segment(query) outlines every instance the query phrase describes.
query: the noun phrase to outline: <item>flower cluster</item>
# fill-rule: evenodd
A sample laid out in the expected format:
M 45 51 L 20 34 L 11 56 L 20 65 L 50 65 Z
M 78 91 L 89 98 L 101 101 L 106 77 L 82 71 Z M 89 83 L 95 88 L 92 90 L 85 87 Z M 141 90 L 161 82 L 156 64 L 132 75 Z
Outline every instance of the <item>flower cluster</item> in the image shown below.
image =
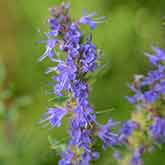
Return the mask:
M 164 75 L 165 68 L 164 64 L 165 60 L 165 53 L 162 49 L 154 47 L 153 48 L 154 52 L 155 50 L 155 55 L 151 55 L 147 53 L 146 54 L 150 62 L 156 69 L 153 69 L 155 70 L 149 72 L 146 77 L 140 76 L 136 76 L 136 79 L 133 85 L 130 86 L 131 90 L 136 94 L 132 97 L 128 97 L 129 102 L 135 104 L 141 102 L 144 104 L 150 104 L 154 103 L 154 102 L 165 94 L 165 73 Z M 149 89 L 145 90 L 143 89 L 147 87 Z
M 165 51 L 159 48 L 153 47 L 155 54 L 151 54 L 145 53 L 154 68 L 153 70 L 149 72 L 146 76 L 140 75 L 136 75 L 133 82 L 130 86 L 130 88 L 134 93 L 134 95 L 127 97 L 128 101 L 136 106 L 136 111 L 132 115 L 131 121 L 126 122 L 121 130 L 121 139 L 125 141 L 128 145 L 128 148 L 132 154 L 127 159 L 127 164 L 136 165 L 141 165 L 142 162 L 141 158 L 144 152 L 149 152 L 154 148 L 157 143 L 161 144 L 165 142 L 165 115 L 162 108 L 161 108 L 164 103 L 165 99 L 165 65 L 164 67 L 165 61 Z M 119 163 L 123 162 L 123 160 Z
M 89 102 L 89 97 L 90 87 L 88 81 L 89 77 L 88 74 L 96 71 L 98 64 L 97 60 L 99 55 L 98 51 L 92 40 L 92 34 L 86 35 L 82 30 L 82 25 L 87 25 L 91 31 L 96 28 L 97 24 L 103 21 L 104 17 L 97 18 L 95 17 L 96 13 L 92 13 L 90 14 L 84 13 L 82 17 L 77 20 L 72 20 L 69 10 L 70 10 L 70 4 L 62 3 L 61 5 L 50 9 L 51 17 L 48 21 L 49 26 L 49 30 L 46 34 L 46 49 L 43 55 L 38 59 L 41 61 L 47 58 L 55 65 L 53 67 L 49 67 L 46 73 L 53 72 L 53 94 L 60 98 L 66 98 L 64 103 L 48 109 L 42 122 L 48 121 L 52 128 L 62 126 L 62 118 L 67 117 L 68 119 L 69 131 L 69 138 L 68 145 L 65 151 L 61 153 L 61 160 L 57 163 L 60 165 L 89 165 L 94 160 L 98 159 L 99 155 L 95 150 L 94 147 L 96 140 L 99 139 L 103 142 L 103 148 L 105 149 L 110 146 L 113 147 L 119 145 L 126 146 L 128 152 L 123 157 L 118 150 L 115 151 L 114 156 L 119 162 L 120 165 L 140 165 L 143 163 L 142 158 L 143 154 L 148 151 L 149 153 L 158 143 L 160 144 L 165 143 L 165 114 L 163 111 L 162 106 L 165 102 L 165 51 L 157 47 L 153 47 L 154 53 L 153 55 L 148 53 L 145 54 L 152 65 L 154 69 L 145 76 L 141 75 L 135 75 L 133 83 L 128 87 L 133 91 L 133 96 L 127 96 L 127 100 L 132 104 L 135 105 L 135 110 L 132 114 L 131 119 L 123 123 L 118 132 L 117 130 L 120 123 L 114 121 L 111 119 L 104 125 L 96 121 L 96 114 Z
M 87 77 L 88 73 L 96 71 L 97 66 L 97 62 L 98 52 L 96 47 L 92 41 L 92 35 L 85 36 L 81 29 L 81 24 L 88 25 L 90 29 L 96 29 L 96 24 L 102 22 L 103 17 L 101 18 L 94 18 L 95 13 L 89 14 L 90 15 L 85 14 L 79 20 L 73 21 L 69 14 L 69 4 L 63 3 L 59 6 L 50 9 L 51 17 L 48 21 L 50 28 L 49 32 L 46 33 L 47 40 L 46 49 L 45 53 L 38 59 L 41 61 L 47 57 L 56 65 L 48 69 L 47 73 L 54 72 L 53 80 L 54 84 L 53 89 L 54 94 L 60 97 L 64 96 L 68 98 L 65 102 L 63 107 L 59 106 L 51 108 L 49 108 L 43 121 L 49 121 L 52 127 L 57 127 L 61 126 L 61 121 L 64 116 L 68 116 L 70 125 L 69 132 L 70 138 L 67 149 L 61 155 L 61 160 L 59 161 L 59 165 L 86 165 L 90 164 L 91 160 L 98 159 L 99 155 L 93 148 L 94 143 L 93 139 L 99 138 L 104 142 L 104 147 L 118 145 L 118 135 L 112 132 L 112 128 L 116 126 L 117 123 L 111 120 L 110 119 L 106 125 L 99 124 L 96 120 L 96 116 L 93 109 L 90 105 L 88 100 L 89 96 L 89 88 L 88 81 Z

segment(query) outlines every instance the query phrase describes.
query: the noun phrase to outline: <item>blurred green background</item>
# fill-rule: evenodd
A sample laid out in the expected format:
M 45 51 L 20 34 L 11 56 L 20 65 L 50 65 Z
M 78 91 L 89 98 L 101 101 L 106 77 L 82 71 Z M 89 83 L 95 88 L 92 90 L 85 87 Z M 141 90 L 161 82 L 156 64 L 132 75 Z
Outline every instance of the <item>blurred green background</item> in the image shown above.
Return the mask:
M 48 141 L 48 136 L 55 138 L 65 138 L 66 134 L 65 127 L 58 129 L 43 128 L 37 123 L 49 104 L 48 100 L 50 96 L 47 95 L 49 78 L 44 73 L 49 64 L 45 63 L 38 63 L 37 60 L 44 50 L 44 45 L 38 45 L 36 42 L 43 39 L 43 32 L 47 30 L 46 21 L 49 15 L 48 8 L 58 4 L 61 0 L 0 0 L 0 65 L 2 66 L 0 69 L 0 159 L 0 165 L 51 165 L 56 165 L 59 158 L 56 154 L 56 150 L 52 150 Z M 151 52 L 151 45 L 165 47 L 164 35 L 165 30 L 163 17 L 165 16 L 165 0 L 96 0 L 71 0 L 71 12 L 75 18 L 79 17 L 82 13 L 82 9 L 86 8 L 90 12 L 97 11 L 98 15 L 105 15 L 107 18 L 104 24 L 100 24 L 94 32 L 94 40 L 98 47 L 103 50 L 103 54 L 102 61 L 106 66 L 102 72 L 96 76 L 92 87 L 90 101 L 96 111 L 108 109 L 114 109 L 105 114 L 98 115 L 98 120 L 104 123 L 111 117 L 117 120 L 123 120 L 128 119 L 133 109 L 124 98 L 124 96 L 130 94 L 127 84 L 131 81 L 134 73 L 146 73 L 150 67 L 143 53 L 147 51 Z M 165 165 L 164 159 L 165 147 L 161 147 L 155 152 L 145 156 L 145 165 L 154 165 L 157 163 L 160 165 Z M 105 151 L 101 151 L 101 156 L 95 165 L 115 165 L 116 163 L 112 160 L 111 149 Z

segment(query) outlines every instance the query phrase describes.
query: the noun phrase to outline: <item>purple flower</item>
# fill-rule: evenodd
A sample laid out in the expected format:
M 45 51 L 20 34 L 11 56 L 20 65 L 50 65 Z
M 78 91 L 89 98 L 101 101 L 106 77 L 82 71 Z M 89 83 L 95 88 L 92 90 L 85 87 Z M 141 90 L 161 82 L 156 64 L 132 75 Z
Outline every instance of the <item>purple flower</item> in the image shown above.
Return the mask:
M 56 82 L 54 89 L 54 90 L 56 94 L 56 95 L 61 96 L 62 94 L 61 95 L 62 90 L 67 90 L 67 91 L 71 90 L 71 83 L 70 85 L 71 81 L 73 81 L 75 79 L 76 75 L 76 68 L 70 61 L 69 65 L 64 64 L 62 63 L 58 65 L 56 70 L 59 74 L 52 79 L 55 80 L 55 84 Z
M 156 98 L 157 99 L 159 95 L 159 93 L 155 92 L 157 91 L 151 90 L 149 91 L 148 91 L 144 93 L 144 97 L 146 102 L 151 103 L 155 102 Z
M 90 162 L 92 158 L 90 154 L 86 153 L 85 152 L 82 156 L 82 161 L 81 159 L 80 165 L 90 165 Z
M 151 64 L 156 65 L 157 65 L 159 59 L 155 56 L 153 55 L 151 55 L 147 53 L 144 54 L 148 57 L 148 58 Z
M 92 18 L 96 15 L 95 11 L 94 13 L 92 13 L 88 15 L 85 13 L 84 12 L 84 16 L 79 19 L 79 23 L 81 24 L 85 24 L 90 26 L 89 27 L 92 29 L 95 29 L 96 28 L 96 24 L 98 23 L 102 23 L 105 18 L 105 17 L 96 18 Z
M 67 150 L 61 154 L 61 160 L 59 161 L 59 165 L 86 165 L 90 164 L 91 160 L 98 158 L 98 153 L 94 151 L 93 147 L 94 143 L 92 140 L 96 137 L 95 129 L 98 125 L 99 128 L 97 134 L 97 135 L 104 143 L 105 147 L 109 146 L 113 146 L 117 144 L 118 140 L 117 135 L 110 130 L 117 124 L 111 120 L 105 125 L 99 124 L 96 120 L 96 116 L 92 108 L 89 103 L 89 88 L 86 75 L 91 72 L 95 71 L 97 64 L 97 51 L 96 47 L 92 42 L 92 37 L 87 37 L 81 32 L 80 28 L 80 24 L 85 24 L 89 25 L 92 30 L 96 27 L 96 23 L 100 23 L 103 18 L 93 18 L 96 14 L 85 15 L 78 20 L 73 23 L 69 13 L 69 6 L 63 3 L 58 7 L 51 9 L 52 18 L 48 20 L 50 27 L 50 31 L 46 34 L 47 38 L 46 50 L 44 54 L 40 57 L 40 61 L 48 56 L 53 63 L 55 63 L 55 66 L 48 69 L 47 73 L 54 71 L 56 72 L 53 77 L 54 85 L 53 83 L 54 94 L 60 97 L 64 94 L 68 98 L 64 105 L 65 105 L 65 108 L 49 108 L 45 120 L 48 120 L 52 127 L 60 127 L 62 118 L 67 114 L 68 110 L 71 115 L 69 121 L 70 126 L 69 131 L 70 138 L 68 144 Z M 54 54 L 54 49 L 56 50 L 56 54 Z
M 141 153 L 140 155 L 139 151 L 135 151 L 130 162 L 131 165 L 141 165 L 142 164 L 141 157 Z
M 119 140 L 120 142 L 124 142 L 133 132 L 137 127 L 138 129 L 138 126 L 136 122 L 130 120 L 125 122 L 120 130 Z
M 51 59 L 54 55 L 54 49 L 56 45 L 58 42 L 56 39 L 51 39 L 51 38 L 47 40 L 46 50 L 43 55 L 39 58 L 39 61 L 41 61 L 45 59 L 47 57 L 49 57 Z
M 50 18 L 48 21 L 48 22 L 50 26 L 51 32 L 54 32 L 54 36 L 57 36 L 59 32 L 61 27 L 57 20 L 54 18 Z
M 158 65 L 156 70 L 152 71 L 151 70 L 143 80 L 141 83 L 141 86 L 151 85 L 155 83 L 155 82 L 160 80 L 165 77 L 164 73 L 165 69 L 165 67 L 162 65 Z
M 88 88 L 87 84 L 82 82 L 78 80 L 74 81 L 74 82 L 72 86 L 72 90 L 73 90 L 74 97 L 79 105 L 84 106 L 88 106 L 88 100 L 87 102 L 88 96 Z
M 72 164 L 72 160 L 73 160 L 75 155 L 74 154 L 71 150 L 70 145 L 67 150 L 63 153 L 62 152 L 62 156 L 61 154 L 62 158 L 63 159 L 59 160 L 58 165 L 71 165 Z
M 86 151 L 88 152 L 84 152 L 83 156 L 82 154 L 82 159 L 80 163 L 80 165 L 90 165 L 91 163 L 90 164 L 91 160 L 95 160 L 99 158 L 99 154 L 97 152 L 93 152 L 90 150 Z
M 70 145 L 76 146 L 76 145 L 80 147 L 81 148 L 88 149 L 88 146 L 91 142 L 90 136 L 89 136 L 91 132 L 89 131 L 91 130 L 82 130 L 83 127 L 82 126 L 81 121 L 77 120 L 79 119 L 77 118 L 71 121 L 70 138 L 71 136 Z
M 65 34 L 64 39 L 69 41 L 66 42 L 72 42 L 79 43 L 81 35 L 81 33 L 76 24 L 74 23 L 72 23 L 69 27 L 69 29 L 67 33 Z
M 134 94 L 133 96 L 126 96 L 126 100 L 127 99 L 129 103 L 134 104 L 138 104 L 140 102 L 144 102 L 144 96 L 143 92 L 142 92 L 140 87 L 135 87 L 134 84 L 132 84 L 128 86 Z
M 96 67 L 96 63 L 97 53 L 96 47 L 90 42 L 88 42 L 82 46 L 82 52 L 83 50 L 81 62 L 82 66 L 82 71 L 84 72 L 88 72 L 95 71 Z
M 91 108 L 90 107 L 86 107 L 86 110 L 85 108 L 81 106 L 77 106 L 74 111 L 76 117 L 79 123 L 79 127 L 82 128 L 80 127 L 85 127 L 85 128 L 91 125 L 91 123 L 95 123 L 96 122 L 96 118 L 95 114 L 93 114 L 89 111 L 87 111 Z
M 76 24 L 72 23 L 73 24 L 69 25 L 69 29 L 64 36 L 64 42 L 61 43 L 60 48 L 62 50 L 66 51 L 71 58 L 75 58 L 79 53 L 80 44 L 79 41 L 80 43 L 81 34 Z
M 161 80 L 160 83 L 157 83 L 154 88 L 154 90 L 158 93 L 165 95 L 165 80 Z
M 156 47 L 152 47 L 155 53 L 155 55 L 151 55 L 147 53 L 145 53 L 149 60 L 151 64 L 156 65 L 159 63 L 157 62 L 164 61 L 165 63 L 165 51 L 160 48 Z
M 142 159 L 141 161 L 142 154 L 143 154 L 145 149 L 143 145 L 142 145 L 134 151 L 132 158 L 130 162 L 131 165 L 142 165 Z
M 61 121 L 63 117 L 67 114 L 67 110 L 60 108 L 49 108 L 46 114 L 46 116 L 44 120 L 41 122 L 46 121 L 48 120 L 52 127 L 60 127 L 61 125 Z
M 115 122 L 110 119 L 107 124 L 103 125 L 100 125 L 97 133 L 98 137 L 104 142 L 103 148 L 107 148 L 109 146 L 114 146 L 118 144 L 118 136 L 115 132 L 114 134 L 111 129 L 115 127 L 117 126 L 115 125 L 119 124 Z
M 126 96 L 126 100 L 127 99 L 129 103 L 134 104 L 138 104 L 136 103 L 143 102 L 144 101 L 144 97 L 143 93 L 139 90 L 137 90 L 135 94 L 133 95 L 135 96 Z
M 155 117 L 153 123 L 150 127 L 149 130 L 150 128 L 150 133 L 153 138 L 159 143 L 165 142 L 165 119 L 159 117 Z

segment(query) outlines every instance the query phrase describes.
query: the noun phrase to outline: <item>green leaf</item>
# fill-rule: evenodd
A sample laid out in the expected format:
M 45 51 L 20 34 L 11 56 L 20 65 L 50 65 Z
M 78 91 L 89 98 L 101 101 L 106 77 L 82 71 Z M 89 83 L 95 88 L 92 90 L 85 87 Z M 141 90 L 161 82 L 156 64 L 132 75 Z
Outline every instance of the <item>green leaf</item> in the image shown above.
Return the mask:
M 50 145 L 51 145 L 51 149 L 55 150 L 57 154 L 59 154 L 65 150 L 66 150 L 66 144 L 65 143 L 61 143 L 59 140 L 55 139 L 51 138 L 53 137 L 48 136 L 48 140 Z

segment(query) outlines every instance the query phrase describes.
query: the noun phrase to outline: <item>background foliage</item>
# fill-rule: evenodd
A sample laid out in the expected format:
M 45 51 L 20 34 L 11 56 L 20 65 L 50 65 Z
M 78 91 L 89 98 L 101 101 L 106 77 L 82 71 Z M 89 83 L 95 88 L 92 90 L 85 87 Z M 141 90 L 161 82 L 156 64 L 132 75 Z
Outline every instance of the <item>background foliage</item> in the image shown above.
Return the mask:
M 0 67 L 0 101 L 0 165 L 19 165 L 23 164 L 34 165 L 44 165 L 57 164 L 58 157 L 55 150 L 52 150 L 48 141 L 48 136 L 53 137 L 65 138 L 66 134 L 65 130 L 66 124 L 63 128 L 53 130 L 48 128 L 43 128 L 37 123 L 49 104 L 48 99 L 51 97 L 47 95 L 49 90 L 47 86 L 49 78 L 43 74 L 47 67 L 47 63 L 37 63 L 37 58 L 44 52 L 44 45 L 38 45 L 36 42 L 43 39 L 43 32 L 46 31 L 46 21 L 49 15 L 48 8 L 59 3 L 61 0 L 0 0 L 0 18 L 1 22 L 0 29 Z M 72 12 L 75 18 L 81 16 L 82 9 L 86 8 L 89 12 L 93 11 L 97 11 L 98 15 L 105 15 L 107 18 L 105 23 L 100 25 L 94 33 L 94 39 L 99 48 L 103 49 L 103 56 L 102 61 L 105 65 L 104 71 L 96 75 L 91 91 L 91 103 L 96 111 L 103 111 L 111 108 L 109 112 L 98 115 L 98 119 L 104 123 L 110 116 L 118 120 L 125 120 L 129 117 L 133 109 L 123 97 L 129 94 L 129 90 L 127 84 L 135 73 L 145 73 L 149 68 L 149 66 L 143 52 L 150 51 L 150 47 L 153 45 L 165 47 L 164 38 L 165 27 L 163 25 L 163 17 L 165 14 L 165 1 L 163 0 L 107 0 L 71 0 Z M 163 156 L 165 153 L 165 148 L 161 147 L 155 152 L 145 156 L 145 165 L 153 165 L 159 161 L 163 163 Z M 101 156 L 96 164 L 108 165 L 110 163 L 115 165 L 111 158 L 111 150 L 106 151 L 102 151 Z

